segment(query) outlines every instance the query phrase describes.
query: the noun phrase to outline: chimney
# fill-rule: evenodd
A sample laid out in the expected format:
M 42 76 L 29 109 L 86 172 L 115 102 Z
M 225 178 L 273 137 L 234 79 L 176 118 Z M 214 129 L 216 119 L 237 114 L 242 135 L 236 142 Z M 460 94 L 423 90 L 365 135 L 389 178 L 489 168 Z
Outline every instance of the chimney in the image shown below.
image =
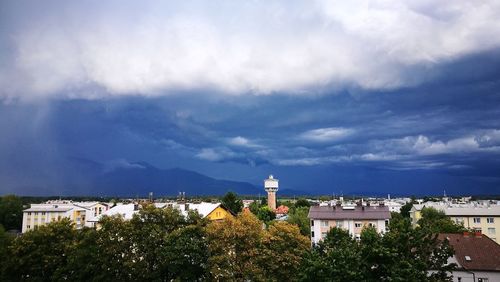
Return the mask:
M 481 238 L 482 237 L 482 233 L 481 230 L 474 230 L 474 234 L 476 238 Z
M 464 237 L 469 237 L 469 232 L 468 231 L 464 231 L 463 234 Z

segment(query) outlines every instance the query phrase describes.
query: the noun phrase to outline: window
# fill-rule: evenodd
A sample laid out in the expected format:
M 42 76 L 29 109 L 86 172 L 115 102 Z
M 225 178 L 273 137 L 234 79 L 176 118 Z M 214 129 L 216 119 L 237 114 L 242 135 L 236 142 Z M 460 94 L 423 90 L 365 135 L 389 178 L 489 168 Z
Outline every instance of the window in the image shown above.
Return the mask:
M 488 219 L 487 217 L 487 223 L 494 223 L 494 218 L 493 217 L 489 217 Z
M 27 229 L 30 229 L 32 227 L 29 225 L 27 225 Z
M 375 227 L 375 224 L 370 222 L 368 225 L 370 227 Z
M 42 216 L 45 216 L 47 214 L 44 212 L 42 212 Z
M 35 212 L 34 215 L 37 216 L 38 216 L 38 212 Z
M 31 212 L 28 212 L 29 217 L 31 214 Z
M 361 228 L 362 226 L 362 224 L 358 222 L 356 223 L 355 224 L 355 228 Z
M 329 226 L 329 222 L 325 220 L 322 220 L 321 223 L 321 227 L 328 227 Z
M 488 234 L 491 235 L 495 235 L 496 233 L 496 232 L 495 228 L 488 228 Z
M 336 227 L 339 228 L 343 228 L 343 221 L 336 221 Z
M 311 237 L 316 237 L 314 235 L 314 231 L 311 232 Z
M 475 217 L 474 219 L 473 217 L 473 222 L 476 223 L 481 223 L 481 218 L 477 217 Z
M 455 220 L 456 223 L 459 224 L 463 224 L 463 218 L 461 217 L 457 217 Z
M 487 282 L 490 280 L 487 278 L 478 278 L 478 280 L 476 281 L 481 282 Z
M 314 220 L 311 220 L 311 226 L 314 226 Z

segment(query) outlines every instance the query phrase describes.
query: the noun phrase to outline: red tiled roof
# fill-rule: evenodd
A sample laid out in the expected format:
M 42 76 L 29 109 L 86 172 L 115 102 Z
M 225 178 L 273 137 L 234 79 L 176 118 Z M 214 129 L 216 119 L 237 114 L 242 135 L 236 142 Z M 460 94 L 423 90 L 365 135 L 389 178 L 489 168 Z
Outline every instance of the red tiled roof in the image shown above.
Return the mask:
M 466 237 L 462 234 L 440 233 L 438 238 L 442 240 L 446 237 L 448 239 L 450 244 L 455 250 L 455 257 L 460 266 L 467 270 L 499 271 L 500 271 L 500 245 L 488 237 L 483 234 L 479 236 L 476 236 L 472 233 Z M 470 257 L 470 261 L 466 260 L 466 256 Z
M 289 210 L 289 208 L 287 206 L 281 205 L 274 211 L 278 214 L 287 214 Z

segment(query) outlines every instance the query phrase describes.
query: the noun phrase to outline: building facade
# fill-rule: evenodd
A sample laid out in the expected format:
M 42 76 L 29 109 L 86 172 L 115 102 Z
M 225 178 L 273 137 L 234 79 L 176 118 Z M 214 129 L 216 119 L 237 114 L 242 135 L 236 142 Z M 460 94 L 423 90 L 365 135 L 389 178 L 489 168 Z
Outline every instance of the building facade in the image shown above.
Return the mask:
M 500 232 L 500 206 L 496 205 L 486 206 L 453 206 L 434 204 L 426 204 L 414 205 L 410 211 L 410 215 L 412 219 L 412 224 L 416 225 L 421 217 L 421 212 L 424 207 L 431 207 L 444 212 L 448 216 L 456 223 L 462 225 L 466 228 L 480 232 L 486 235 L 493 240 L 498 243 L 500 238 L 497 233 Z
M 391 215 L 388 207 L 383 205 L 369 206 L 364 206 L 360 205 L 354 206 L 345 206 L 338 205 L 334 206 L 312 206 L 309 211 L 308 218 L 310 219 L 311 231 L 311 242 L 314 244 L 319 243 L 327 234 L 330 229 L 335 227 L 345 229 L 354 237 L 358 239 L 364 227 L 374 227 L 378 232 L 383 234 L 387 231 L 388 225 Z
M 32 204 L 31 207 L 23 211 L 23 215 L 22 232 L 24 233 L 30 230 L 32 230 L 52 222 L 58 221 L 64 218 L 67 218 L 74 223 L 76 228 L 81 228 L 86 225 L 86 220 L 90 215 L 91 210 L 83 207 L 78 206 L 71 202 L 63 201 L 65 202 L 51 202 L 40 204 Z

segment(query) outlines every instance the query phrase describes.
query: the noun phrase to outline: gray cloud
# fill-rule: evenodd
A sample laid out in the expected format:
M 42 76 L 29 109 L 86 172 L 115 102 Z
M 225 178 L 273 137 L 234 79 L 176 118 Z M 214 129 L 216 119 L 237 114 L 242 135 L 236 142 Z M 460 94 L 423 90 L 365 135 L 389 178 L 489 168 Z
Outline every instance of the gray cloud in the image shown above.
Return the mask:
M 161 1 L 113 1 L 109 2 L 93 1 L 82 3 L 62 1 L 27 2 L 21 1 L 2 2 L 1 16 L 4 28 L 0 29 L 2 67 L 0 67 L 0 95 L 4 100 L 21 99 L 36 99 L 56 96 L 86 98 L 96 98 L 104 96 L 137 95 L 156 96 L 186 90 L 213 89 L 226 94 L 287 92 L 299 95 L 335 88 L 387 89 L 415 85 L 432 77 L 434 66 L 471 54 L 500 47 L 500 23 L 498 19 L 500 8 L 498 1 L 395 1 L 361 1 L 263 1 L 243 2 L 225 1 L 165 3 Z

